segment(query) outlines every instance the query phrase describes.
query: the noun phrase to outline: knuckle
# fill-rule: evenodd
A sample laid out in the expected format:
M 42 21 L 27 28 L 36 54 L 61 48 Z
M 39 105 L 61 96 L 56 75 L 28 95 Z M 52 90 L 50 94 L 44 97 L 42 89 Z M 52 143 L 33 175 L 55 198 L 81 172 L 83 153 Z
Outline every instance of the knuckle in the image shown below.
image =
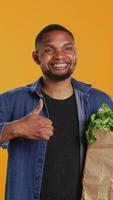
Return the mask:
M 53 135 L 53 131 L 49 130 L 51 131 L 48 131 L 49 136 L 52 136 Z
M 47 123 L 50 124 L 51 122 L 51 120 L 47 118 Z
M 50 140 L 48 139 L 51 137 L 47 136 L 45 138 L 46 140 Z
M 51 131 L 50 136 L 53 136 L 53 132 L 52 133 Z
M 47 118 L 47 122 L 51 125 L 52 125 L 52 121 L 51 120 Z
M 50 136 L 48 135 L 43 135 L 41 138 L 45 140 L 49 140 Z

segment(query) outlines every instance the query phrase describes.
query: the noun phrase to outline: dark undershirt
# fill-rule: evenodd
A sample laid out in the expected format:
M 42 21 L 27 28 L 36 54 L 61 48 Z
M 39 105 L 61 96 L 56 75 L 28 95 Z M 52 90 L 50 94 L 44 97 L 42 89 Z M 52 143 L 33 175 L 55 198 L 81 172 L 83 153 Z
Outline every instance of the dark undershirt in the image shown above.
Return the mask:
M 49 114 L 49 118 L 52 120 L 54 128 L 54 134 L 50 139 L 48 142 L 46 155 L 43 176 L 42 185 L 41 189 L 40 200 L 80 200 L 81 198 L 81 187 L 80 172 L 80 168 L 79 163 L 80 165 L 79 150 L 79 132 L 77 112 L 76 99 L 74 94 L 70 97 L 64 100 L 57 100 L 50 97 L 44 93 L 43 94 L 45 99 Z

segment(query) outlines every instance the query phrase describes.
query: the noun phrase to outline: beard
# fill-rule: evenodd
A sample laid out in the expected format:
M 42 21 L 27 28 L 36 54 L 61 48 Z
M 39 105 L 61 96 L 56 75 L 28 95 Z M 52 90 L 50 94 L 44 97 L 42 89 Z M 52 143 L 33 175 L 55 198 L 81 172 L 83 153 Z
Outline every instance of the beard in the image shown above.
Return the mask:
M 49 70 L 45 72 L 46 71 L 42 71 L 44 75 L 53 80 L 57 81 L 61 81 L 66 79 L 70 77 L 72 74 L 75 68 L 76 67 L 70 67 L 68 71 L 67 72 L 67 73 L 59 75 L 53 73 Z

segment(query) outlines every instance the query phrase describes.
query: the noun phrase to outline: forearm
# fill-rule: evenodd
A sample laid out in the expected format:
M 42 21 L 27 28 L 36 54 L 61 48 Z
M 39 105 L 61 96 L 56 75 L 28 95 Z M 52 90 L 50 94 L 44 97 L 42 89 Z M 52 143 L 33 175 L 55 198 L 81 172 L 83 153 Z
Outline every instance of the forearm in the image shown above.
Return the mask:
M 1 133 L 0 134 L 0 144 L 4 142 L 6 142 L 16 137 L 18 137 L 16 125 L 16 121 L 12 121 L 14 122 L 6 123 Z

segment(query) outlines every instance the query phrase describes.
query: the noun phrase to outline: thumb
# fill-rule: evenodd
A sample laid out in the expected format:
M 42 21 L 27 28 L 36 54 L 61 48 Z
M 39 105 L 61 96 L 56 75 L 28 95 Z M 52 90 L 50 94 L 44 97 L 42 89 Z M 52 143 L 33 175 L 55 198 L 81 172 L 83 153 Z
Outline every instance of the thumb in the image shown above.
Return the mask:
M 43 108 L 43 100 L 41 99 L 40 98 L 39 103 L 35 108 L 33 112 L 34 113 L 38 115 L 39 115 L 41 111 Z

